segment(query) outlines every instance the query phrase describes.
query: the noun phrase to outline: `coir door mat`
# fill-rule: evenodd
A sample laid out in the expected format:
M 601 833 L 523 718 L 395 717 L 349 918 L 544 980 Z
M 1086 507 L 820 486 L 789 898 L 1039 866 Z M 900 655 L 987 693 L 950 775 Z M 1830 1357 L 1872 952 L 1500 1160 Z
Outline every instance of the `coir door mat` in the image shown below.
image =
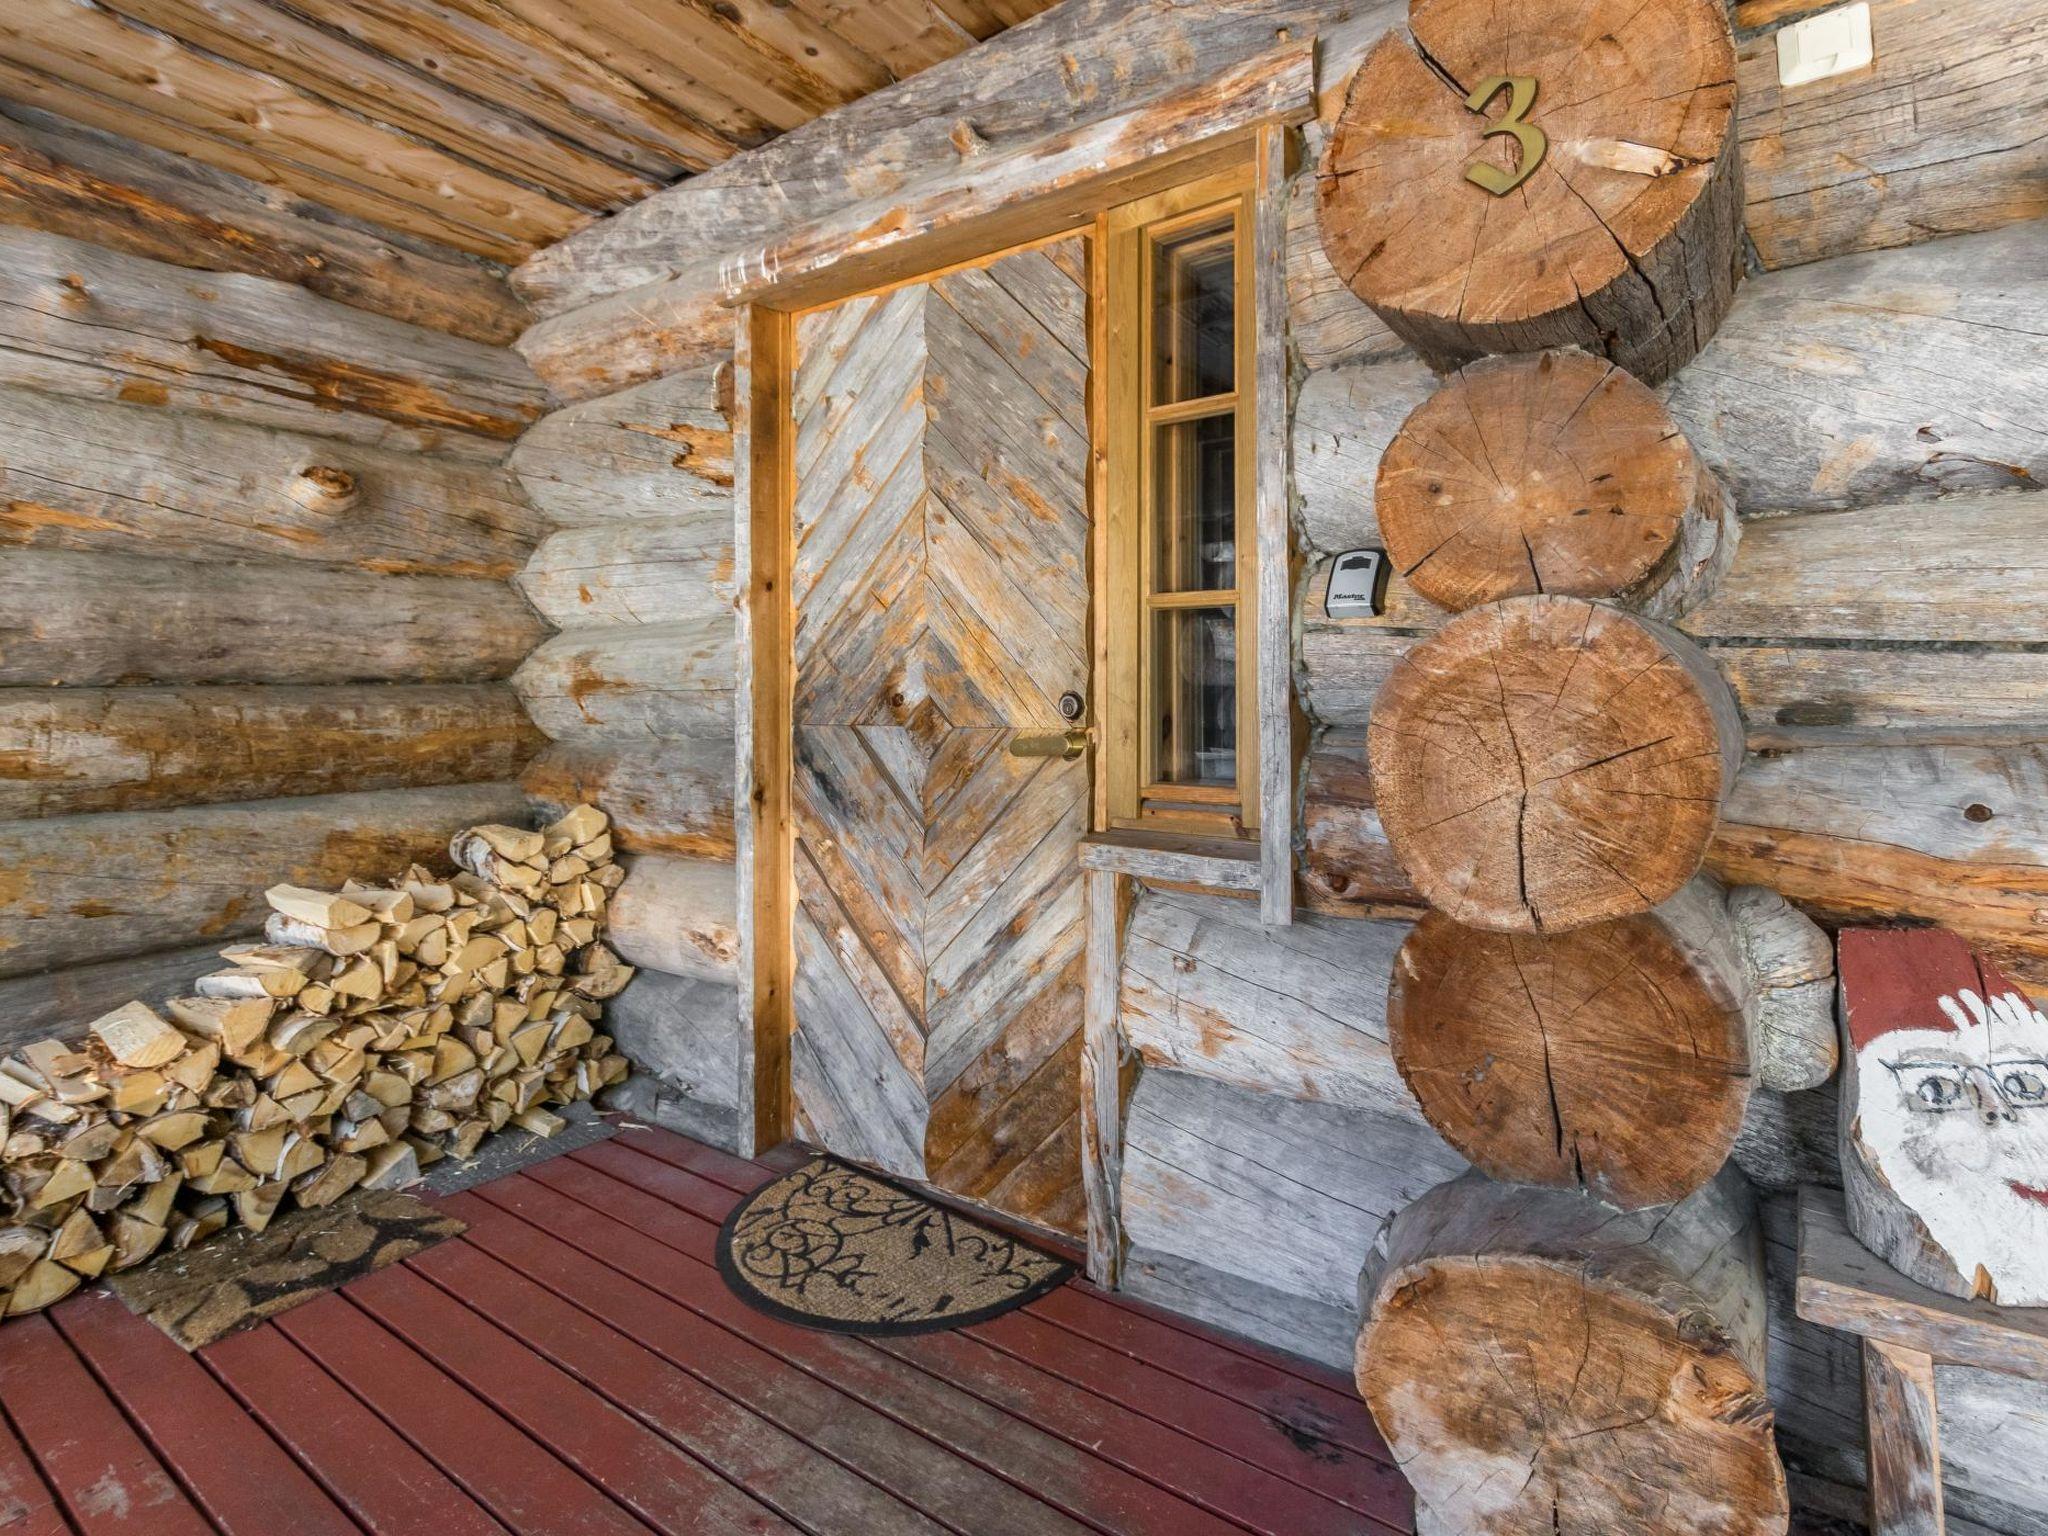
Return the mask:
M 724 1222 L 717 1251 L 721 1271 L 730 1287 L 751 1306 L 782 1319 L 815 1328 L 854 1334 L 901 1335 L 963 1327 L 1020 1306 L 1071 1278 L 1072 1265 L 874 1175 L 823 1155 L 752 1194 Z
M 357 1190 L 328 1207 L 282 1214 L 260 1235 L 238 1226 L 184 1252 L 163 1253 L 139 1268 L 109 1280 L 110 1288 L 136 1313 L 147 1318 L 189 1352 L 247 1328 L 364 1275 L 385 1268 L 466 1230 L 465 1222 L 403 1193 Z

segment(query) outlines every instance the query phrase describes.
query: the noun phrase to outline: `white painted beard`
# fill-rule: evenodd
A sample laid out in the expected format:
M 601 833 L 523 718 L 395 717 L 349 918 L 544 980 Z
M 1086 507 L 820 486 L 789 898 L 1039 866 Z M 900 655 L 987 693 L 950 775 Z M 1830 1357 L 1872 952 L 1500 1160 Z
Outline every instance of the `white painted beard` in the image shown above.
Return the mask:
M 2048 1027 L 2003 1027 L 2014 1021 L 1997 1019 L 1954 1030 L 1900 1030 L 1881 1035 L 1857 1053 L 1858 1133 L 1875 1170 L 1923 1224 L 1966 1283 L 1976 1280 L 1979 1267 L 1990 1278 L 1999 1304 L 2048 1307 L 2048 1106 L 1987 1110 L 1967 1097 L 1957 1107 L 1937 1108 L 1933 1101 L 1946 1089 L 1923 1087 L 1930 1077 L 1963 1079 L 1988 1089 L 2024 1062 L 2048 1059 Z

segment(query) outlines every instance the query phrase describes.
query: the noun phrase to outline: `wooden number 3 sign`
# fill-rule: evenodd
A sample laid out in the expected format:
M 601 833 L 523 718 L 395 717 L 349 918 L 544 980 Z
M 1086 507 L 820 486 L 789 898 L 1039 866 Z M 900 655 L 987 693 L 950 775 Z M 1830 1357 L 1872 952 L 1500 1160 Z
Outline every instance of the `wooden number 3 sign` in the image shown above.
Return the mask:
M 1526 181 L 1539 165 L 1547 149 L 1547 138 L 1541 129 L 1525 120 L 1537 96 L 1538 82 L 1534 77 L 1501 75 L 1484 80 L 1466 99 L 1467 109 L 1480 113 L 1503 87 L 1510 89 L 1508 108 L 1499 121 L 1486 127 L 1482 138 L 1510 134 L 1518 141 L 1520 156 L 1518 168 L 1512 174 L 1481 161 L 1465 168 L 1465 178 L 1498 197 L 1506 194 Z

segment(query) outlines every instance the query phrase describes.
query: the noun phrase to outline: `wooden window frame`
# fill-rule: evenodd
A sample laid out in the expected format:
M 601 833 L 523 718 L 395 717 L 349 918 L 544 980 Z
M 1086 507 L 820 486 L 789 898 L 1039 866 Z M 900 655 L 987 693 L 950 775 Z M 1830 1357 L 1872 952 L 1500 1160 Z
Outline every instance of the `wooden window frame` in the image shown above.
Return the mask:
M 1256 291 L 1258 165 L 1249 153 L 1239 165 L 1106 210 L 1097 221 L 1098 301 L 1103 312 L 1102 413 L 1098 428 L 1105 466 L 1100 508 L 1102 575 L 1097 592 L 1105 630 L 1099 682 L 1098 829 L 1257 840 L 1262 820 L 1259 736 L 1259 541 L 1257 533 L 1259 410 Z M 1153 733 L 1158 675 L 1151 653 L 1155 615 L 1176 608 L 1226 607 L 1233 609 L 1237 738 L 1235 781 L 1230 786 L 1164 783 L 1155 769 Z M 1231 412 L 1234 416 L 1235 584 L 1226 590 L 1169 593 L 1155 590 L 1153 547 L 1158 521 L 1153 482 L 1157 469 L 1155 428 Z M 1226 215 L 1230 217 L 1233 243 L 1233 381 L 1227 393 L 1161 405 L 1154 400 L 1155 306 L 1151 286 L 1156 245 Z

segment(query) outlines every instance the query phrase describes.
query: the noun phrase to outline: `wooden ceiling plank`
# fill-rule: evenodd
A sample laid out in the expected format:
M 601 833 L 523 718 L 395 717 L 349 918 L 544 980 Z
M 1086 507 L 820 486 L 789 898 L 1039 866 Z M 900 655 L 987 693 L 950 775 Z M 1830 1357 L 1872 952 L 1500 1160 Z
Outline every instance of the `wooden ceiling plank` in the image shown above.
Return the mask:
M 443 246 L 414 241 L 385 227 L 370 228 L 324 207 L 310 215 L 301 199 L 182 155 L 170 154 L 16 105 L 12 111 L 34 121 L 0 116 L 0 223 L 43 229 L 125 252 L 200 270 L 243 272 L 296 283 L 319 295 L 406 322 L 492 344 L 508 344 L 523 328 L 527 317 L 500 269 Z
M 958 24 L 978 38 L 984 40 L 1046 8 L 1044 4 L 1035 4 L 1030 0 L 934 0 Z
M 729 157 L 736 146 L 705 123 L 659 99 L 628 78 L 486 0 L 292 0 L 297 11 L 409 65 L 552 128 L 558 134 L 616 162 L 666 182 Z
M 775 137 L 785 126 L 754 111 L 720 87 L 737 83 L 725 72 L 704 69 L 700 75 L 683 66 L 692 56 L 676 37 L 663 41 L 658 27 L 643 27 L 638 36 L 623 36 L 600 24 L 594 12 L 579 0 L 494 0 L 495 4 L 525 24 L 630 79 L 652 95 L 702 121 L 741 148 L 752 147 Z M 721 85 L 710 83 L 715 73 Z
M 524 14 L 550 13 L 543 25 L 577 25 L 607 36 L 644 59 L 664 61 L 672 70 L 683 60 L 689 61 L 689 71 L 780 132 L 798 125 L 853 97 L 833 91 L 786 56 L 765 49 L 726 20 L 688 0 L 512 0 Z
M 406 200 L 246 147 L 18 64 L 0 54 L 0 95 L 88 127 L 223 170 L 262 185 L 280 187 L 342 213 L 470 254 L 514 264 L 536 249 L 535 243 L 472 227 Z
M 312 97 L 269 76 L 206 55 L 93 7 L 62 0 L 13 0 L 0 16 L 0 56 L 162 117 L 243 145 L 264 157 L 287 156 L 339 179 L 378 186 L 389 195 L 535 247 L 553 241 L 587 221 L 583 213 Z
M 978 38 L 931 0 L 792 0 L 798 10 L 877 59 L 899 80 L 967 50 Z
M 393 127 L 498 174 L 531 185 L 564 202 L 594 211 L 637 199 L 655 185 L 654 179 L 561 141 L 536 123 L 504 113 L 346 38 L 257 0 L 104 0 L 109 9 L 218 56 L 299 87 L 313 95 Z

